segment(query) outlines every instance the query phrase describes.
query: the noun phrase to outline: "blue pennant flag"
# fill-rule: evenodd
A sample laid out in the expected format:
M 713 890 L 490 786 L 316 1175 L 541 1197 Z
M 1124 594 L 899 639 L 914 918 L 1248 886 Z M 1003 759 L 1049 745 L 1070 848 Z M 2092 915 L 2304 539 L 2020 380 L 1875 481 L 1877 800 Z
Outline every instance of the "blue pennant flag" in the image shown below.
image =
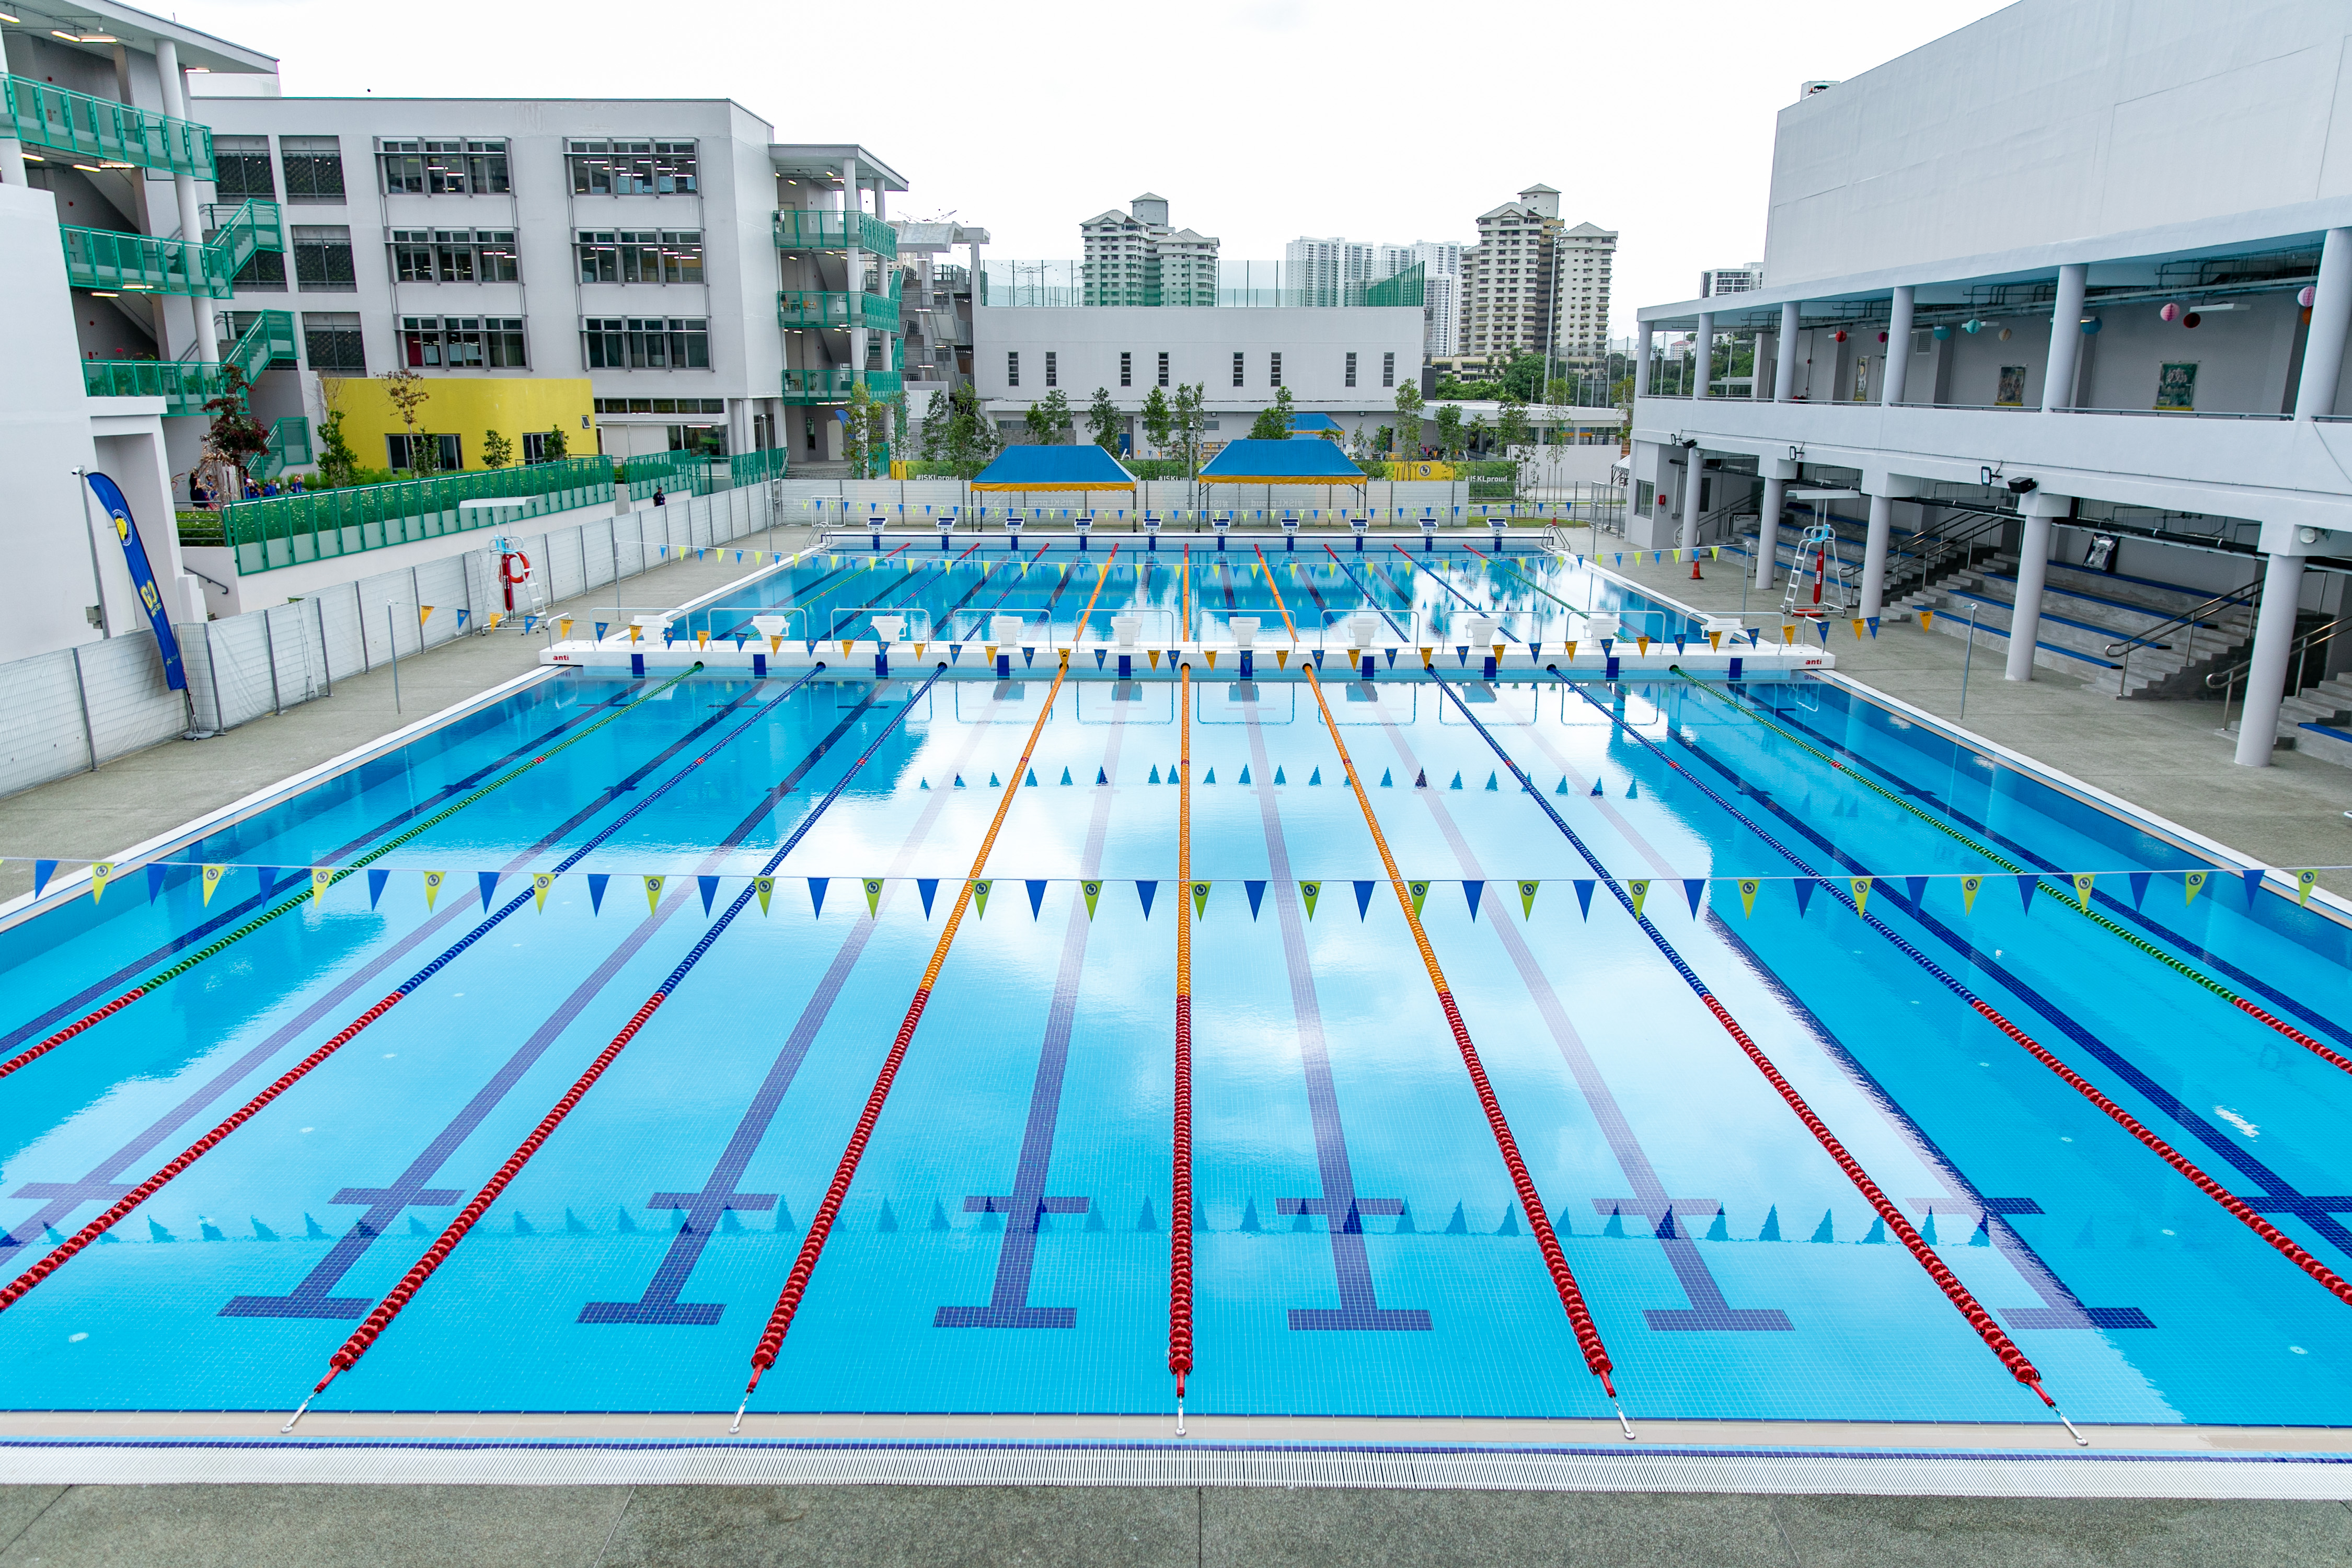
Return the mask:
M 495 871 L 485 871 L 478 874 L 483 908 L 486 911 L 490 906 L 501 873 Z
M 710 914 L 716 892 L 719 883 L 719 877 L 712 875 L 703 875 L 697 879 L 704 910 L 707 917 Z
M 918 879 L 916 884 L 927 921 L 930 916 L 934 898 L 939 883 L 939 879 Z
M 1265 880 L 1251 880 L 1245 879 L 1244 885 L 1252 912 L 1253 921 L 1257 919 L 1264 893 L 1268 884 Z
M 1916 910 L 1919 905 L 1924 896 L 1927 882 L 1927 878 L 1916 876 L 1906 879 L 1906 889 L 1908 899 Z
M 1360 880 L 1353 883 L 1360 911 L 1360 921 L 1367 919 L 1370 900 L 1376 883 L 1370 880 Z
M 813 918 L 820 918 L 829 878 L 808 878 L 807 881 L 813 907 Z
M 2036 889 L 2037 877 L 2030 873 L 2016 878 L 2020 892 L 2021 911 L 2030 912 L 2030 906 Z
M 1589 921 L 1591 903 L 1597 883 L 1594 879 L 1571 880 L 1583 917 Z
M 1792 887 L 1798 905 L 1801 920 L 1807 913 L 1811 899 L 1816 885 L 1812 878 L 1800 877 L 1793 879 Z
M 152 903 L 161 891 L 168 874 L 168 867 L 161 863 L 152 863 L 145 868 L 148 893 L 148 900 Z
M 388 882 L 391 874 L 388 870 L 372 869 L 367 872 L 367 880 L 371 908 L 376 908 L 382 893 Z
M 2150 873 L 2131 873 L 2126 877 L 2131 888 L 2134 906 L 2136 910 L 2139 908 L 2151 878 Z
M 1684 886 L 1693 919 L 1696 919 L 1702 900 L 1705 897 L 1708 884 L 1706 879 L 1684 879 Z
M 1472 921 L 1476 921 L 1483 895 L 1484 880 L 1465 880 L 1463 885 Z
M 1034 921 L 1040 917 L 1042 903 L 1047 886 L 1047 881 L 1044 879 L 1028 879 L 1024 884 L 1032 909 Z
M 1136 884 L 1145 918 L 1148 921 L 1150 915 L 1157 887 L 1157 880 L 1139 880 Z
M 601 900 L 609 879 L 609 874 L 588 874 L 586 879 L 592 900 L 592 914 L 601 913 Z
M 2265 868 L 2255 868 L 2242 872 L 2248 909 L 2252 910 L 2265 874 Z

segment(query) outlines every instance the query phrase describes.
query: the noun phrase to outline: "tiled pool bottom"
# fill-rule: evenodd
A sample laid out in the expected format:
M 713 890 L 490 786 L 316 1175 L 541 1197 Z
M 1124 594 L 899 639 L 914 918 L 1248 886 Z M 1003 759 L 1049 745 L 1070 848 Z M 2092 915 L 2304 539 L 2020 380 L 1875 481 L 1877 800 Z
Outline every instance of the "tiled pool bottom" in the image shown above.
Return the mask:
M 1201 1295 L 1195 1410 L 1276 1415 L 1598 1417 L 1601 1414 L 1414 955 L 1370 844 L 1307 693 L 1202 686 L 1193 713 L 1195 875 L 1209 882 L 1194 955 Z M 1372 686 L 1333 704 L 1453 984 L 1639 1417 L 2025 1422 L 2037 1413 L 1605 894 L 1580 910 L 1581 862 L 1427 688 Z M 763 1404 L 777 1411 L 1164 1412 L 1173 833 L 1174 693 L 1164 681 L 1123 702 L 1064 691 L 1000 839 L 987 914 L 967 922 Z M 952 894 L 1045 692 L 1043 681 L 928 695 L 794 853 L 770 910 L 739 921 L 363 1363 L 321 1402 L 357 1409 L 705 1410 L 731 1405 L 748 1354 L 940 930 L 920 884 Z M 26 1408 L 281 1408 L 709 924 L 694 874 L 718 875 L 723 902 L 892 716 L 904 685 L 807 687 L 578 869 L 614 876 L 601 911 L 572 873 L 134 1215 L 0 1319 Z M 1936 1244 L 2032 1354 L 2072 1414 L 2095 1422 L 2328 1422 L 2342 1406 L 2343 1310 L 2046 1077 L 1984 1049 L 1999 1037 L 1925 991 L 1845 914 L 1773 883 L 1749 916 L 1727 884 L 1693 918 L 1676 876 L 1787 875 L 1759 843 L 1580 699 L 1507 684 L 1477 710 L 1617 874 L 1657 879 L 1664 930 Z M 82 1223 L 96 1206 L 58 1186 L 121 1189 L 169 1155 L 151 1130 L 223 1075 L 215 1117 L 473 925 L 476 869 L 549 866 L 784 685 L 695 680 L 403 851 L 377 904 L 356 880 L 191 989 L 146 1001 L 0 1088 L 10 1234 Z M 2274 1039 L 2162 972 L 2078 920 L 1960 895 L 1938 882 L 1921 910 L 1967 938 L 1972 978 L 2017 1016 L 2057 1008 L 2154 1077 L 2196 1129 L 2245 1142 L 2297 1238 L 2326 1250 L 2342 1095 L 2322 1063 L 2279 1058 Z M 2181 852 L 1822 689 L 1781 717 L 2058 865 L 2178 871 Z M 1778 806 L 1888 879 L 1976 868 L 1950 842 L 1733 716 L 1660 688 L 1626 693 L 1634 728 L 1720 761 L 1750 812 Z M 625 689 L 565 679 L 187 858 L 305 867 Z M 175 884 L 151 908 L 129 900 L 5 932 L 12 990 L 63 994 L 219 911 Z M 2167 907 L 2166 935 L 2315 998 L 2342 969 L 2331 927 L 2280 899 Z M 732 858 L 709 853 L 833 736 Z M 635 878 L 677 879 L 651 918 Z M 428 916 L 418 872 L 454 880 Z

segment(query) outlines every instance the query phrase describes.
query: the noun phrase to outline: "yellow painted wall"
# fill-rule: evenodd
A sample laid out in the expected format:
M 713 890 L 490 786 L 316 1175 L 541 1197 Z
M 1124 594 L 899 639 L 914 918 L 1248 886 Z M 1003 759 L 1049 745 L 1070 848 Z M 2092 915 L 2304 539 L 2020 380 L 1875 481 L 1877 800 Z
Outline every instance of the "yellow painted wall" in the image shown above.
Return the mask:
M 593 456 L 599 451 L 590 381 L 584 378 L 434 376 L 422 380 L 431 395 L 418 416 L 418 432 L 458 436 L 464 468 L 482 468 L 481 447 L 485 432 L 495 428 L 512 444 L 514 463 L 523 460 L 523 432 L 563 428 L 570 456 Z M 387 436 L 408 433 L 387 396 L 383 378 L 325 378 L 322 388 L 328 410 L 343 412 L 343 437 L 364 467 L 380 468 L 388 465 Z

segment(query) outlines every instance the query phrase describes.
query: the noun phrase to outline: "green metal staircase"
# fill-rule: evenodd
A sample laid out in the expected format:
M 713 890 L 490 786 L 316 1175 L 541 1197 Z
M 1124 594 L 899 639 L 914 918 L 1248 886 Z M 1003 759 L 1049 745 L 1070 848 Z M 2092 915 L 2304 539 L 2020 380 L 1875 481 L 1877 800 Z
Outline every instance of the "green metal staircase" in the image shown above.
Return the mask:
M 293 315 L 285 310 L 266 310 L 223 353 L 222 366 L 190 361 L 85 361 L 85 392 L 91 396 L 163 397 L 167 417 L 202 414 L 204 403 L 222 395 L 226 386 L 223 365 L 234 364 L 250 384 L 273 364 L 298 363 Z M 296 464 L 310 461 L 308 455 L 287 461 Z M 308 454 L 307 422 L 301 445 Z
M 278 203 L 251 198 L 230 211 L 208 240 L 197 241 L 64 225 L 59 226 L 69 284 L 77 288 L 115 293 L 132 292 L 220 299 L 233 297 L 236 274 L 260 251 L 283 252 L 285 246 Z
M 0 109 L 4 109 L 10 134 L 26 146 L 65 154 L 103 166 L 133 167 L 185 174 L 207 182 L 216 179 L 212 132 L 204 125 L 12 74 L 0 79 Z

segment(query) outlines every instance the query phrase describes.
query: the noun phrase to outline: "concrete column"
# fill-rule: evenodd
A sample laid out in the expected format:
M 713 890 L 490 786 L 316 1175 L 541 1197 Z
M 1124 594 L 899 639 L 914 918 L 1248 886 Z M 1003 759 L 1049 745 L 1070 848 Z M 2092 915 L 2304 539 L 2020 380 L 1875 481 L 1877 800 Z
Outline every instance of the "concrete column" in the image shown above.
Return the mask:
M 164 113 L 175 119 L 188 120 L 186 99 L 173 39 L 157 38 L 155 55 Z M 192 243 L 201 243 L 204 237 L 202 216 L 194 177 L 184 174 L 173 174 L 173 188 L 182 237 Z M 199 360 L 206 363 L 218 363 L 220 357 L 215 321 L 209 300 L 196 297 L 189 301 Z
M 1695 446 L 1685 449 L 1685 468 L 1677 542 L 1677 548 L 1691 549 L 1696 546 L 1696 531 L 1704 488 L 1704 467 L 1703 449 Z
M 1801 329 L 1801 302 L 1792 300 L 1782 304 L 1780 328 L 1778 337 L 1779 353 L 1775 367 L 1773 397 L 1775 401 L 1786 402 L 1793 400 L 1797 352 Z
M 1751 364 L 1750 400 L 1764 400 L 1767 395 L 1764 365 L 1775 342 L 1771 333 L 1759 331 L 1754 334 Z
M 1695 353 L 1691 395 L 1694 399 L 1708 398 L 1714 332 L 1714 317 L 1711 311 L 1698 313 L 1696 336 L 1694 341 Z
M 21 187 L 29 184 L 21 142 L 14 138 L 0 138 L 0 182 Z
M 1891 530 L 1893 497 L 1873 493 L 1869 498 L 1868 522 L 1860 589 L 1860 616 L 1867 621 L 1881 616 Z
M 2335 413 L 2336 394 L 2345 357 L 2347 330 L 2352 327 L 2352 229 L 2336 227 L 2326 234 L 2294 410 L 2296 421 L 2308 421 Z
M 1638 323 L 1637 333 L 1637 356 L 1634 370 L 1634 394 L 1636 397 L 1649 395 L 1651 389 L 1651 364 L 1654 349 L 1654 329 L 1651 323 L 1645 321 Z
M 2017 592 L 2005 672 L 2006 679 L 2012 681 L 2031 681 L 2053 532 L 2052 515 L 2030 510 L 2025 520 L 2020 554 Z M 2045 498 L 2038 491 L 2028 501 L 2058 498 Z
M 1887 348 L 1882 387 L 1882 404 L 1892 405 L 1905 401 L 1914 321 L 1915 290 L 1912 286 L 1898 286 L 1893 290 Z M 1874 518 L 1876 504 L 1874 499 Z
M 1768 592 L 1773 587 L 1776 574 L 1777 536 L 1780 519 L 1786 503 L 1787 479 L 1776 471 L 1766 475 L 1761 500 L 1754 585 L 1758 590 Z
M 2274 553 L 2267 558 L 2263 595 L 2258 614 L 2234 759 L 2238 765 L 2254 767 L 2271 766 L 2305 565 L 2301 557 Z
M 862 211 L 856 161 L 853 155 L 843 160 L 845 231 L 845 287 L 853 312 L 859 307 L 856 297 L 863 291 L 864 256 L 855 219 Z M 866 366 L 866 329 L 854 323 L 849 329 L 849 367 L 855 374 L 862 374 Z
M 2043 412 L 2066 410 L 2074 406 L 2074 389 L 2082 336 L 2080 328 L 2086 282 L 2086 266 L 2077 263 L 2060 267 L 2042 406 Z M 2011 679 L 2025 679 L 2015 674 L 2013 665 Z
M 980 246 L 977 241 L 970 241 L 968 245 L 968 263 L 972 301 L 975 311 L 982 302 L 982 270 Z

